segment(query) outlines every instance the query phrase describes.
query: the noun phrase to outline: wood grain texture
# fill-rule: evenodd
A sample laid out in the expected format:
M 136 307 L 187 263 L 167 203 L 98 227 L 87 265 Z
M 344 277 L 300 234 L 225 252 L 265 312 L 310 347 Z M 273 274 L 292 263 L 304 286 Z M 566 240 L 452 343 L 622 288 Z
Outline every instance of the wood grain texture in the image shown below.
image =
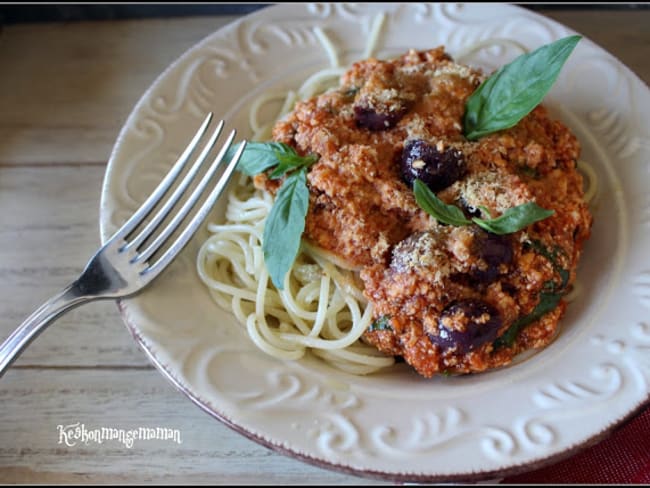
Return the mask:
M 184 51 L 235 17 L 188 18 L 5 26 L 0 35 L 0 210 L 0 338 L 5 336 L 43 301 L 76 276 L 99 243 L 98 217 L 101 186 L 107 161 L 120 128 L 137 100 L 162 71 Z M 259 446 L 204 413 L 165 381 L 131 338 L 113 302 L 97 302 L 69 312 L 40 336 L 0 381 L 0 483 L 204 483 L 228 485 L 375 484 L 379 482 L 310 466 Z M 643 81 L 649 82 L 650 11 L 582 11 L 548 10 L 543 13 L 590 38 L 630 67 Z M 69 447 L 58 444 L 57 425 L 77 423 L 126 429 L 152 425 L 179 429 L 184 443 L 151 442 L 129 449 L 116 443 Z
M 37 307 L 77 277 L 100 242 L 98 224 L 100 192 L 105 166 L 77 165 L 76 166 L 0 167 L 0 278 L 0 336 L 5 337 Z M 62 317 L 29 346 L 16 362 L 15 366 L 99 366 L 116 365 L 139 366 L 147 365 L 148 361 L 133 340 L 123 323 L 114 301 L 92 303 L 72 311 Z
M 0 407 L 2 414 L 0 445 L 0 483 L 37 482 L 41 483 L 152 482 L 189 481 L 224 485 L 253 484 L 292 484 L 298 479 L 307 484 L 366 484 L 372 481 L 307 465 L 254 443 L 209 416 L 172 388 L 156 371 L 122 370 L 26 370 L 8 370 L 0 390 Z M 158 427 L 178 430 L 180 443 L 173 440 L 137 440 L 130 449 L 119 441 L 108 439 L 101 443 L 90 440 L 85 444 L 70 437 L 68 441 L 77 445 L 67 446 L 61 432 L 65 427 L 76 423 L 83 424 L 88 432 L 103 427 L 126 430 Z
M 0 87 L 0 163 L 9 164 L 29 163 L 33 164 L 106 162 L 120 129 L 132 108 L 149 86 L 167 66 L 198 41 L 232 20 L 233 16 L 183 19 L 159 19 L 138 21 L 11 25 L 3 29 L 0 35 L 0 66 L 12 68 L 1 70 Z

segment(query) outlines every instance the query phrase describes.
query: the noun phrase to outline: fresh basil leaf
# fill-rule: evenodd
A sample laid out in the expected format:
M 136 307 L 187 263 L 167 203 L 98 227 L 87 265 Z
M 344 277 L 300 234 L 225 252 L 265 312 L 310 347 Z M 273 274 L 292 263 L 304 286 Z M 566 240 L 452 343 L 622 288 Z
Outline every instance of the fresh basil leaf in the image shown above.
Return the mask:
M 306 168 L 318 160 L 318 156 L 314 154 L 305 157 L 299 156 L 293 147 L 279 142 L 249 142 L 246 147 L 237 165 L 237 170 L 251 176 L 261 173 L 271 168 L 276 167 L 269 176 L 273 179 L 282 177 L 292 171 L 279 188 L 272 208 L 266 219 L 262 245 L 265 263 L 273 284 L 282 290 L 286 273 L 292 266 L 299 249 L 309 201 L 309 192 L 306 181 Z M 232 158 L 239 145 L 231 146 L 226 154 L 226 158 Z
M 371 324 L 367 330 L 371 331 L 393 330 L 390 321 L 390 316 L 384 315 L 378 318 L 373 322 Z
M 554 282 L 552 281 L 545 283 L 545 288 L 551 291 L 563 290 L 567 285 L 570 275 L 569 271 L 561 267 L 558 261 L 558 253 L 564 253 L 564 250 L 559 246 L 555 246 L 552 251 L 546 248 L 542 242 L 536 239 L 532 239 L 525 242 L 536 251 L 550 261 L 555 270 L 559 275 L 561 279 L 561 282 L 559 286 Z
M 446 204 L 441 200 L 420 180 L 416 178 L 413 189 L 416 201 L 421 208 L 440 222 L 451 225 L 459 226 L 468 225 L 473 222 L 488 231 L 499 235 L 517 232 L 533 223 L 544 219 L 554 214 L 554 211 L 545 209 L 533 202 L 529 202 L 508 209 L 501 216 L 491 219 L 483 219 L 475 217 L 468 221 L 461 209 L 452 204 Z M 489 214 L 489 209 L 480 206 L 485 213 Z
M 475 140 L 488 134 L 512 127 L 535 108 L 549 91 L 556 80 L 563 66 L 582 36 L 573 35 L 541 47 L 534 51 L 520 56 L 510 63 L 504 66 L 482 83 L 467 101 L 464 119 L 464 132 L 468 140 Z
M 463 131 L 467 139 L 472 140 L 478 139 L 482 134 L 475 133 L 476 129 L 484 123 L 483 119 L 489 117 L 489 113 L 486 109 L 489 105 L 489 97 L 491 96 L 493 89 L 502 73 L 504 68 L 503 67 L 484 81 L 472 94 L 466 101 L 465 112 L 463 120 Z
M 483 212 L 491 218 L 489 219 L 493 218 L 491 216 L 491 212 L 487 207 L 483 205 L 479 205 L 478 208 Z
M 484 229 L 495 234 L 506 234 L 516 232 L 535 222 L 542 220 L 554 214 L 554 210 L 548 210 L 541 207 L 534 202 L 527 202 L 527 203 L 510 208 L 497 218 L 487 219 L 474 218 L 471 220 Z
M 538 304 L 531 313 L 518 319 L 507 329 L 505 333 L 496 339 L 493 344 L 494 349 L 505 346 L 509 347 L 513 345 L 518 333 L 525 327 L 542 318 L 543 316 L 552 311 L 558 306 L 563 294 L 552 293 L 540 293 L 540 300 Z
M 278 191 L 273 205 L 265 223 L 262 246 L 265 263 L 273 284 L 279 289 L 283 289 L 285 276 L 293 264 L 300 248 L 301 237 L 304 230 L 309 201 L 309 191 L 306 180 L 306 168 L 303 168 L 289 175 L 282 184 Z
M 451 225 L 459 226 L 471 224 L 470 220 L 466 219 L 461 209 L 453 205 L 446 204 L 441 200 L 429 189 L 427 185 L 420 180 L 415 179 L 413 189 L 415 198 L 418 205 L 430 215 L 440 222 Z
M 558 267 L 557 269 L 558 273 L 559 274 L 562 281 L 559 287 L 560 289 L 564 289 L 567 285 L 570 277 L 570 274 L 568 270 L 564 269 Z
M 289 171 L 303 167 L 307 167 L 316 162 L 319 156 L 312 154 L 304 157 L 297 154 L 293 148 L 289 147 L 290 151 L 284 153 L 276 152 L 276 157 L 278 162 L 277 166 L 269 176 L 272 179 L 277 179 L 282 177 Z
M 279 163 L 278 157 L 288 154 L 296 154 L 293 148 L 283 143 L 277 142 L 248 142 L 244 151 L 237 165 L 236 169 L 245 174 L 252 176 L 263 172 Z M 226 159 L 232 159 L 240 143 L 230 147 L 225 156 Z

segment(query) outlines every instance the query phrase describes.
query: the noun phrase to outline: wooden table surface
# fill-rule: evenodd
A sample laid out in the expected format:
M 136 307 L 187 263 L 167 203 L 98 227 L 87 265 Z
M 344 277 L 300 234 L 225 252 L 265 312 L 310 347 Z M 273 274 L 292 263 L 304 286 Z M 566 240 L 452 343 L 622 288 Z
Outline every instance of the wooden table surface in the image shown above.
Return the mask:
M 77 275 L 99 243 L 98 219 L 100 192 L 108 158 L 122 124 L 146 88 L 173 61 L 195 43 L 236 17 L 224 16 L 166 19 L 11 25 L 0 30 L 0 313 L 1 340 L 41 303 Z M 241 436 L 197 408 L 156 371 L 128 333 L 114 302 L 96 302 L 72 311 L 46 330 L 24 353 L 0 381 L 0 483 L 141 483 L 145 482 L 235 484 L 374 484 L 378 481 L 355 477 L 311 466 L 269 450 Z M 592 39 L 627 65 L 647 84 L 650 80 L 650 11 L 582 10 L 546 10 L 542 12 Z M 102 426 L 124 429 L 153 426 L 179 429 L 182 442 L 150 441 L 128 448 L 116 442 L 70 446 L 60 443 L 59 427 L 78 423 L 91 428 Z

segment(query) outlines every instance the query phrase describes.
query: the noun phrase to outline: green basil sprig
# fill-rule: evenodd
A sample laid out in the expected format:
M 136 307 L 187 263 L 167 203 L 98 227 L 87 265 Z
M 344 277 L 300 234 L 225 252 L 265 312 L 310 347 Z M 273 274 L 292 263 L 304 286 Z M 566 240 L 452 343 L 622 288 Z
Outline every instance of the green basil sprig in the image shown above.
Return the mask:
M 294 148 L 286 144 L 279 142 L 248 142 L 244 151 L 237 165 L 236 169 L 245 174 L 252 176 L 263 172 L 277 165 L 275 170 L 268 176 L 274 180 L 281 177 L 292 170 L 311 165 L 318 159 L 317 155 L 313 154 L 304 157 L 297 154 Z M 231 159 L 239 147 L 239 143 L 231 147 L 226 154 L 225 160 Z
M 534 202 L 530 202 L 510 208 L 497 218 L 491 219 L 483 219 L 475 217 L 467 219 L 460 208 L 445 203 L 441 200 L 420 180 L 416 178 L 413 190 L 416 201 L 421 208 L 440 222 L 450 225 L 458 226 L 476 224 L 485 230 L 500 235 L 516 232 L 535 222 L 542 220 L 554 214 L 553 210 L 544 209 Z
M 510 63 L 502 67 L 481 84 L 475 92 L 467 100 L 464 118 L 464 133 L 468 140 L 475 140 L 488 134 L 513 127 L 539 104 L 555 82 L 561 69 L 582 36 L 573 35 L 543 46 L 532 52 L 520 56 Z
M 309 191 L 306 178 L 307 168 L 319 159 L 317 155 L 300 156 L 291 146 L 278 142 L 248 142 L 237 166 L 237 170 L 250 176 L 275 168 L 269 175 L 272 180 L 287 176 L 278 190 L 273 206 L 267 217 L 263 233 L 262 246 L 265 263 L 273 284 L 279 289 L 283 289 L 285 276 L 293 264 L 300 248 L 301 237 L 304 230 L 309 198 Z M 239 144 L 229 148 L 226 158 L 233 156 Z
M 551 280 L 544 283 L 538 304 L 529 314 L 521 317 L 514 321 L 504 334 L 496 339 L 493 344 L 495 348 L 512 346 L 519 332 L 532 323 L 537 321 L 557 307 L 565 293 L 569 278 L 569 271 L 562 268 L 558 262 L 558 255 L 565 252 L 558 246 L 552 249 L 547 249 L 541 241 L 534 239 L 525 242 L 524 245 L 529 246 L 549 260 L 561 279 L 561 283 Z
M 533 223 L 547 218 L 554 214 L 554 210 L 549 210 L 539 206 L 534 202 L 528 202 L 508 209 L 500 216 L 493 219 L 486 219 L 474 218 L 471 220 L 484 229 L 495 234 L 505 234 L 515 232 L 524 228 Z
M 367 331 L 383 331 L 388 330 L 392 331 L 393 329 L 390 321 L 390 317 L 386 315 L 382 315 L 370 324 Z
M 569 270 L 563 269 L 558 260 L 558 255 L 561 254 L 567 255 L 560 246 L 556 246 L 551 249 L 545 247 L 543 243 L 536 239 L 531 239 L 524 243 L 525 246 L 529 246 L 544 257 L 549 260 L 555 270 L 561 278 L 561 282 L 559 285 L 553 282 L 552 281 L 546 284 L 546 289 L 552 291 L 561 290 L 565 288 L 568 282 L 570 275 Z
M 414 180 L 413 190 L 416 201 L 420 207 L 437 220 L 445 224 L 457 226 L 470 225 L 471 221 L 467 219 L 461 209 L 456 206 L 445 203 L 441 200 L 430 190 L 428 186 L 419 179 Z
M 270 173 L 269 177 L 272 179 L 276 179 L 280 178 L 292 170 L 303 168 L 307 168 L 317 161 L 318 155 L 312 154 L 303 157 L 297 154 L 294 149 L 289 146 L 285 146 L 291 151 L 286 151 L 275 154 L 278 161 L 277 167 Z
M 537 321 L 557 307 L 562 299 L 563 293 L 548 293 L 544 292 L 540 294 L 540 301 L 530 314 L 520 317 L 512 323 L 505 333 L 496 339 L 493 344 L 494 348 L 507 347 L 512 346 L 519 332 L 532 323 Z
M 265 263 L 273 284 L 279 289 L 283 289 L 285 275 L 292 266 L 299 251 L 301 238 L 304 229 L 309 200 L 309 191 L 306 180 L 306 171 L 304 167 L 288 175 L 276 195 L 275 201 L 267 218 L 264 228 L 262 246 Z

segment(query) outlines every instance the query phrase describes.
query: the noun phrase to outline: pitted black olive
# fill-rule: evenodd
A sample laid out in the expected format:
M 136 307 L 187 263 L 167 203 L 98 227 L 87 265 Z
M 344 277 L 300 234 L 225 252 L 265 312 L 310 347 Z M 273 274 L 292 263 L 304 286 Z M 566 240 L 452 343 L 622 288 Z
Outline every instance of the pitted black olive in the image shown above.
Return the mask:
M 395 126 L 404 115 L 406 111 L 405 109 L 385 112 L 378 111 L 373 108 L 358 105 L 354 105 L 355 120 L 358 126 L 373 131 L 387 130 Z
M 486 232 L 478 235 L 474 243 L 475 253 L 479 260 L 479 264 L 473 267 L 470 272 L 471 279 L 483 283 L 488 283 L 493 281 L 499 276 L 501 265 L 508 265 L 512 262 L 513 256 L 513 251 L 510 238 L 506 235 L 498 235 Z
M 464 155 L 461 151 L 452 147 L 441 149 L 435 145 L 431 145 L 423 140 L 418 139 L 407 141 L 402 152 L 401 165 L 401 174 L 404 182 L 411 188 L 415 179 L 421 179 L 434 193 L 449 186 L 462 177 L 466 170 Z
M 471 219 L 471 218 L 475 217 L 479 218 L 482 217 L 482 213 L 480 209 L 467 203 L 467 201 L 461 196 L 458 200 L 458 204 L 467 218 Z
M 454 302 L 447 306 L 440 316 L 438 323 L 438 334 L 428 334 L 430 341 L 444 349 L 455 348 L 461 354 L 471 351 L 486 343 L 494 341 L 502 324 L 501 317 L 496 309 L 482 300 L 474 299 L 462 299 Z

